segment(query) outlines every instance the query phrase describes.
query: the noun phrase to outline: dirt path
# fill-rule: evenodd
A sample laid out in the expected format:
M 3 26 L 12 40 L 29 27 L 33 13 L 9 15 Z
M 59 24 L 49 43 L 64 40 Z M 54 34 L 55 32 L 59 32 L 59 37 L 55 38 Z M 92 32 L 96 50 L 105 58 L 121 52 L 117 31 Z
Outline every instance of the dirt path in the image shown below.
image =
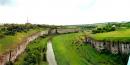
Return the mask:
M 49 41 L 47 45 L 47 53 L 46 51 L 47 55 L 47 60 L 49 64 L 50 65 L 57 65 L 57 63 L 55 59 L 55 56 L 53 50 L 51 41 Z

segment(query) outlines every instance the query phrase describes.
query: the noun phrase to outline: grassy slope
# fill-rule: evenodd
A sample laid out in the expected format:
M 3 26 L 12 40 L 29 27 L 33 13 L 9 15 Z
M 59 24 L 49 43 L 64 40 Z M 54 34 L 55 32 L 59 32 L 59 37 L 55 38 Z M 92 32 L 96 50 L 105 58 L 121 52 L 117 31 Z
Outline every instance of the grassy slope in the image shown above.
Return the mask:
M 31 45 L 30 43 L 27 48 L 32 49 L 31 51 L 33 51 L 38 48 L 46 48 L 46 43 L 47 45 L 48 38 L 43 38 L 45 39 L 41 38 L 38 38 L 38 39 L 32 42 L 31 41 Z M 24 58 L 26 58 L 27 54 L 27 52 L 23 52 L 25 53 L 22 53 L 15 63 L 14 65 L 22 65 L 24 62 Z M 47 65 L 49 64 L 45 61 L 42 61 L 41 59 L 40 64 L 41 65 Z M 45 53 L 44 51 L 43 53 Z
M 92 34 L 91 37 L 97 40 L 108 40 L 119 41 L 117 40 L 124 41 L 129 41 L 130 39 L 130 29 L 124 29 L 126 30 L 122 30 L 110 32 L 102 33 Z
M 77 47 L 79 45 L 72 44 L 73 40 L 74 40 L 79 37 L 80 34 L 67 34 L 63 35 L 60 35 L 53 38 L 52 41 L 54 51 L 58 65 L 120 65 L 121 63 L 120 58 L 119 60 L 119 56 L 114 55 L 116 56 L 114 56 L 110 54 L 101 54 L 99 53 L 94 49 L 90 46 L 88 45 L 84 45 Z
M 13 36 L 5 36 L 4 38 L 0 39 L 0 53 L 2 53 L 9 50 L 9 49 L 14 48 L 21 42 L 23 41 L 21 40 L 23 40 L 27 37 L 33 34 L 34 33 L 38 32 L 40 30 L 31 30 L 26 33 L 24 32 L 19 32 Z

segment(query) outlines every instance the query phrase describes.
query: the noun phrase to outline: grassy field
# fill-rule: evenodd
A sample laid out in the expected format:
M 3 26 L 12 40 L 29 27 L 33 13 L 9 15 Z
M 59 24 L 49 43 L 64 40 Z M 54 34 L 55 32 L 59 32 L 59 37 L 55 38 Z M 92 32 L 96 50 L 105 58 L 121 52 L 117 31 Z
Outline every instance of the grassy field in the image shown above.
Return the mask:
M 94 49 L 90 46 L 86 44 L 82 43 L 84 42 L 72 43 L 76 40 L 78 39 L 76 38 L 80 38 L 81 33 L 76 33 L 72 34 L 69 34 L 59 35 L 55 37 L 52 39 L 52 43 L 54 51 L 58 65 L 124 65 L 121 63 L 123 63 L 120 58 L 121 57 L 117 55 L 113 55 L 109 53 L 105 54 L 107 53 L 99 53 Z
M 130 29 L 125 29 L 117 31 L 103 33 L 92 34 L 92 35 L 90 36 L 96 40 L 106 40 L 119 41 L 129 41 L 130 39 Z
M 46 53 L 46 45 L 47 47 L 48 38 L 38 38 L 38 39 L 30 43 L 27 47 L 26 51 L 20 55 L 20 56 L 14 64 L 15 65 L 48 65 L 47 61 L 46 63 L 46 58 L 45 57 L 47 56 L 43 55 Z
M 36 30 L 32 30 L 25 32 L 19 32 L 12 36 L 10 35 L 5 36 L 4 38 L 0 39 L 0 54 L 9 50 L 13 48 L 14 48 L 27 37 L 41 30 L 34 29 Z

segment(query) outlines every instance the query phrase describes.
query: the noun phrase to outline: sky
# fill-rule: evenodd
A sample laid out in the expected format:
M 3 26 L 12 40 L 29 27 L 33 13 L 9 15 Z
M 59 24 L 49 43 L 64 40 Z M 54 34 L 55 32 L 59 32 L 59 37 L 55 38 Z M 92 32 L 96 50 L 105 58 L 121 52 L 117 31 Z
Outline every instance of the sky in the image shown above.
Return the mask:
M 38 24 L 43 24 L 60 25 L 65 25 L 82 24 L 89 24 L 96 23 L 113 22 L 130 21 L 130 0 L 0 0 L 0 23 L 26 23 L 28 17 L 28 22 Z

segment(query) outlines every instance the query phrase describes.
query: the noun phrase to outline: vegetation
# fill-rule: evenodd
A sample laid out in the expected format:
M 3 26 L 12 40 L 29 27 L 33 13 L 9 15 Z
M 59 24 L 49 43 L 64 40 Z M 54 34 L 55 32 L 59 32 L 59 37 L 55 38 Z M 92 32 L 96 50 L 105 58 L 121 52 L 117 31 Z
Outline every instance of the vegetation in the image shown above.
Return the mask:
M 28 23 L 24 24 L 4 24 L 4 25 L 0 27 L 0 32 L 5 35 L 14 35 L 18 32 L 24 32 L 22 31 L 26 32 L 32 29 L 38 29 L 43 28 L 39 25 L 36 25 Z
M 53 36 L 52 41 L 53 49 L 56 57 L 55 57 L 58 64 L 59 65 L 125 65 L 127 61 L 127 59 L 126 61 L 127 55 L 113 54 L 110 53 L 110 51 L 104 50 L 100 52 L 98 52 L 88 44 L 85 44 L 85 37 L 83 36 L 89 36 L 96 40 L 107 41 L 125 42 L 129 43 L 130 37 L 130 22 L 122 22 L 120 23 L 112 22 L 110 23 L 91 24 L 85 25 L 79 25 L 57 26 L 53 25 L 47 26 L 49 25 L 40 25 L 27 23 L 25 24 L 8 24 L 0 25 L 0 54 L 2 54 L 5 52 L 10 50 L 11 49 L 16 48 L 16 46 L 22 42 L 28 37 L 42 30 L 42 32 L 45 28 L 49 30 L 50 32 L 49 36 Z M 26 49 L 24 53 L 22 53 L 18 59 L 17 58 L 15 63 L 10 62 L 12 61 L 6 63 L 6 65 L 48 65 L 47 61 L 46 60 L 46 48 L 49 37 L 45 38 L 42 36 L 37 39 L 29 44 Z M 56 30 L 57 33 L 57 29 L 77 29 L 81 31 L 80 33 L 72 33 L 60 35 L 54 35 L 54 36 L 50 33 L 55 30 Z
M 15 63 L 14 65 L 48 65 L 48 63 L 46 61 L 46 46 L 48 39 L 49 38 L 43 38 L 41 37 L 32 42 L 28 45 L 25 51 L 19 58 Z
M 95 33 L 93 34 L 97 33 L 101 33 L 106 32 L 115 31 L 116 29 L 116 27 L 104 27 L 102 28 L 98 28 L 94 30 L 92 30 L 92 33 Z
M 76 26 L 78 27 L 83 31 L 88 31 L 96 28 L 96 25 L 90 24 L 86 25 L 80 25 Z
M 0 25 L 0 54 L 5 53 L 3 52 L 9 51 L 9 50 L 14 48 L 28 37 L 38 32 L 39 32 L 44 30 L 48 27 L 44 25 L 39 25 L 27 23 L 25 24 L 6 24 Z
M 129 42 L 130 38 L 130 29 L 124 29 L 120 30 L 111 32 L 101 33 L 93 34 L 90 36 L 96 40 L 100 40 L 113 41 L 118 41 Z
M 117 25 L 112 24 L 114 25 L 110 24 L 107 24 L 106 26 L 99 28 L 95 28 L 97 29 L 92 30 L 92 33 L 95 33 L 93 34 L 97 33 L 101 33 L 106 32 L 115 31 L 117 27 L 115 26 Z
M 98 33 L 109 32 L 117 30 L 130 28 L 130 22 L 119 22 L 121 23 L 114 22 L 110 22 L 108 23 L 102 23 L 88 24 L 80 25 L 76 25 L 74 26 L 81 29 L 79 30 L 86 31 L 92 31 L 93 34 Z
M 58 65 L 122 65 L 123 62 L 122 61 L 119 55 L 115 55 L 108 53 L 99 53 L 94 49 L 90 46 L 86 44 L 83 43 L 80 38 L 83 38 L 78 35 L 81 35 L 81 33 L 75 33 L 73 34 L 66 34 L 57 36 L 52 39 L 53 47 L 56 58 Z M 76 41 L 77 39 L 78 41 L 78 42 Z
M 6 52 L 7 51 L 11 49 L 16 47 L 19 43 L 26 39 L 26 37 L 27 37 L 36 33 L 41 30 L 37 29 L 34 29 L 36 30 L 32 30 L 25 32 L 19 32 L 12 36 L 10 36 L 6 35 L 4 38 L 0 39 L 0 53 Z

